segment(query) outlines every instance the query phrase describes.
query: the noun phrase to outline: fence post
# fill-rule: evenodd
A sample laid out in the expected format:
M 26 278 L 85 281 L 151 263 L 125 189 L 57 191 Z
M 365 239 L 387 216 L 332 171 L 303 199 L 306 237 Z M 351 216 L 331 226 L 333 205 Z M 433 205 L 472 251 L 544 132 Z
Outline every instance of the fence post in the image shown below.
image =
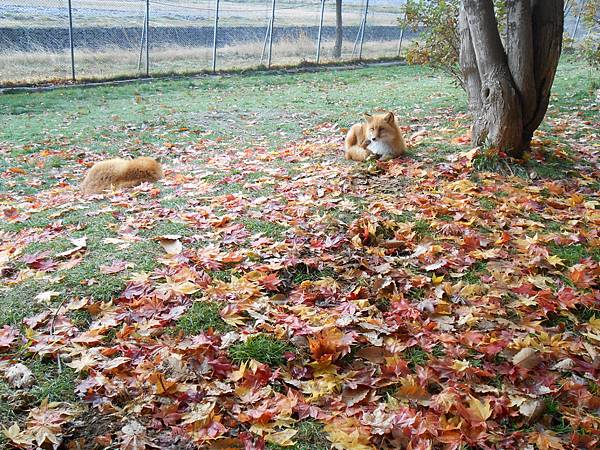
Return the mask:
M 581 18 L 582 12 L 582 8 L 578 8 L 577 10 L 577 14 L 576 21 L 574 27 L 572 31 L 571 39 L 574 41 L 578 30 Z M 578 7 L 580 4 L 582 7 L 585 6 L 585 0 L 576 2 Z
M 218 33 L 219 8 L 220 4 L 220 0 L 216 0 L 215 11 L 214 26 L 213 41 L 212 64 L 212 73 L 216 72 L 217 47 Z
M 320 20 L 318 33 L 317 50 L 316 60 L 316 64 L 319 64 L 320 62 L 321 45 L 322 35 L 323 22 L 324 16 L 325 0 L 321 0 Z
M 397 56 L 400 57 L 401 53 L 402 45 L 405 32 L 406 25 L 406 21 L 408 17 L 408 9 L 405 9 L 404 20 L 403 26 L 402 26 L 398 45 Z M 408 0 L 406 4 L 405 3 L 405 8 L 408 8 Z
M 360 41 L 359 54 L 359 60 L 363 59 L 362 58 L 362 52 L 363 48 L 364 36 L 367 20 L 369 5 L 369 0 L 366 0 L 364 15 L 363 21 L 362 30 Z
M 147 12 L 146 10 L 144 17 L 142 31 L 140 40 L 140 44 L 137 69 L 138 73 L 140 71 L 143 57 L 145 45 L 145 40 L 147 29 L 146 31 L 147 23 Z
M 146 34 L 145 46 L 146 58 L 146 76 L 149 77 L 149 24 L 150 4 L 150 0 L 146 0 L 146 18 L 145 22 Z
M 73 30 L 72 11 L 72 7 L 71 0 L 68 0 L 69 27 L 69 41 L 70 45 L 71 63 L 71 67 L 72 81 L 76 80 L 75 70 L 74 51 Z
M 261 67 L 263 64 L 264 56 L 265 54 L 269 36 L 271 28 L 271 18 L 269 18 L 269 22 L 268 22 L 266 31 L 265 36 L 263 41 L 263 45 L 261 54 L 260 63 Z
M 273 34 L 274 28 L 275 11 L 276 5 L 276 0 L 272 0 L 272 7 L 271 22 L 271 26 L 269 39 L 268 66 L 269 69 L 271 67 L 272 57 Z

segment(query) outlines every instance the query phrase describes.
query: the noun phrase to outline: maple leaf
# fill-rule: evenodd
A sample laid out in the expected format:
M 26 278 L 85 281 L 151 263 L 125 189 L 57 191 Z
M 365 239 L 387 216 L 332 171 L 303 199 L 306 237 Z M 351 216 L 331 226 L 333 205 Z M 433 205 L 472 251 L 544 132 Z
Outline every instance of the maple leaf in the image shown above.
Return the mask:
M 308 337 L 308 342 L 311 353 L 314 360 L 320 362 L 331 362 L 350 352 L 350 347 L 354 340 L 354 334 L 347 334 L 337 328 L 329 328 L 316 333 L 315 336 Z
M 158 241 L 168 255 L 175 255 L 180 254 L 183 250 L 183 245 L 180 240 L 182 236 L 176 235 L 165 235 L 163 236 L 159 236 L 154 238 L 154 240 Z
M 25 430 L 22 432 L 18 424 L 15 423 L 7 429 L 3 429 L 3 433 L 6 438 L 18 447 L 25 447 L 32 446 L 34 437 L 29 433 Z
M 146 432 L 146 429 L 137 421 L 134 420 L 129 422 L 120 430 L 121 438 L 122 439 L 120 449 L 123 450 L 145 450 L 149 447 L 154 448 L 158 448 L 152 444 Z
M 513 364 L 514 364 L 527 369 L 530 369 L 534 367 L 539 363 L 540 359 L 538 353 L 535 349 L 528 347 L 522 349 L 516 354 L 514 356 L 512 360 Z
M 363 386 L 359 386 L 355 388 L 344 387 L 342 394 L 342 400 L 346 403 L 349 408 L 359 403 L 364 400 L 371 391 L 370 387 Z
M 552 450 L 550 449 L 560 450 L 564 449 L 561 439 L 554 433 L 548 430 L 543 431 L 531 433 L 529 437 L 529 442 L 535 444 L 539 450 Z
M 417 376 L 410 375 L 399 379 L 401 386 L 397 392 L 397 396 L 401 398 L 409 400 L 413 400 L 421 404 L 428 404 L 428 401 L 432 396 L 421 386 L 418 383 Z
M 57 254 L 54 256 L 61 257 L 65 257 L 70 256 L 86 248 L 87 246 L 87 237 L 83 236 L 85 237 L 80 238 L 76 238 L 70 239 L 70 241 L 75 247 L 73 248 Z
M 9 385 L 15 388 L 25 388 L 30 387 L 34 384 L 35 380 L 33 374 L 30 369 L 21 363 L 16 364 L 12 365 L 6 370 L 5 375 Z
M 100 359 L 95 350 L 83 351 L 80 358 L 74 359 L 68 363 L 66 365 L 72 368 L 77 372 L 87 371 L 91 368 L 96 366 L 100 360 Z
M 564 266 L 564 260 L 557 255 L 551 255 L 546 258 L 549 264 L 550 264 L 555 267 L 560 266 Z
M 100 272 L 104 274 L 113 274 L 118 273 L 123 271 L 129 267 L 131 267 L 131 263 L 123 260 L 113 260 L 109 266 L 105 265 L 100 265 Z
M 35 296 L 35 300 L 39 302 L 40 303 L 50 303 L 52 299 L 52 298 L 56 297 L 60 295 L 60 292 L 54 291 L 45 291 Z
M 298 430 L 291 428 L 289 428 L 284 430 L 276 432 L 269 433 L 265 435 L 265 441 L 273 444 L 285 447 L 296 445 L 292 438 L 298 433 Z
M 19 330 L 9 325 L 4 325 L 0 331 L 0 349 L 7 349 L 11 347 L 16 341 L 20 334 Z
M 369 434 L 353 416 L 348 418 L 340 418 L 326 425 L 324 428 L 328 434 L 327 438 L 332 442 L 332 448 L 340 450 L 373 450 L 376 448 L 370 444 Z
M 317 400 L 338 390 L 343 380 L 334 373 L 322 373 L 317 375 L 311 380 L 301 383 L 302 392 L 311 396 L 310 400 Z
M 194 427 L 200 427 L 207 423 L 212 416 L 216 405 L 215 401 L 209 401 L 194 405 L 189 413 L 184 414 L 182 417 L 184 419 L 182 423 L 184 425 L 191 425 Z
M 582 264 L 578 264 L 570 268 L 569 273 L 569 279 L 574 283 L 576 287 L 581 288 L 587 288 L 591 287 L 594 283 L 594 277 L 593 273 L 590 268 Z
M 233 304 L 229 304 L 220 311 L 220 315 L 223 320 L 228 324 L 232 326 L 237 327 L 243 325 L 248 319 L 241 314 L 241 310 L 238 305 Z
M 486 422 L 491 416 L 493 412 L 489 400 L 482 401 L 472 396 L 470 396 L 468 408 L 464 408 L 464 416 L 471 421 L 476 423 L 481 422 Z
M 166 284 L 163 286 L 165 287 L 173 292 L 180 294 L 187 295 L 191 295 L 197 292 L 201 289 L 201 286 L 192 281 L 188 280 L 181 281 L 177 282 L 168 276 L 166 279 Z
M 172 394 L 177 391 L 177 381 L 170 381 L 165 378 L 164 375 L 158 372 L 154 372 L 148 377 L 148 381 L 154 385 L 156 389 L 156 394 L 159 395 Z
M 25 430 L 18 435 L 22 438 L 24 434 L 29 439 L 36 442 L 38 446 L 43 447 L 50 444 L 56 447 L 60 444 L 62 440 L 60 436 L 63 426 L 73 415 L 70 405 L 65 403 L 51 402 L 46 398 L 41 402 L 40 406 L 31 410 L 28 416 Z
M 283 282 L 282 280 L 278 278 L 277 274 L 272 273 L 265 276 L 259 280 L 259 283 L 266 289 L 270 291 L 276 291 L 278 290 L 278 286 Z

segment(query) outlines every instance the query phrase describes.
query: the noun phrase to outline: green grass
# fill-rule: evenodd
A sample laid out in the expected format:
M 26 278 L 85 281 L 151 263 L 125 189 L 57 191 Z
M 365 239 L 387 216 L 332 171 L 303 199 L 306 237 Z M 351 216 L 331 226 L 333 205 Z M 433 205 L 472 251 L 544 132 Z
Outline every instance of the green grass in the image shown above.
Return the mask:
M 220 312 L 223 307 L 222 304 L 204 301 L 197 301 L 192 306 L 185 314 L 178 319 L 175 329 L 180 330 L 186 335 L 196 335 L 209 329 L 219 332 L 226 332 L 232 329 L 220 316 Z
M 20 410 L 26 410 L 32 404 L 38 404 L 47 397 L 50 402 L 58 402 L 63 401 L 76 402 L 77 398 L 74 391 L 77 376 L 75 371 L 63 365 L 62 369 L 59 373 L 57 364 L 53 361 L 42 360 L 38 358 L 32 358 L 21 362 L 29 368 L 33 374 L 35 381 L 32 387 L 26 390 L 15 390 L 4 381 L 0 379 L 0 425 L 9 426 L 20 417 Z M 19 407 L 15 406 L 20 403 L 27 399 L 26 404 Z
M 271 366 L 279 366 L 285 364 L 284 353 L 293 351 L 293 347 L 288 343 L 263 334 L 259 334 L 249 338 L 244 342 L 239 343 L 232 346 L 229 351 L 230 356 L 233 362 L 240 364 L 253 359 Z
M 286 226 L 271 222 L 263 220 L 250 218 L 245 218 L 241 221 L 244 226 L 250 233 L 255 234 L 261 233 L 266 237 L 272 238 L 276 240 L 280 240 L 284 238 L 284 234 L 289 228 Z
M 487 273 L 486 268 L 486 264 L 483 262 L 477 262 L 473 264 L 461 279 L 467 284 L 480 284 L 481 280 L 481 276 Z
M 305 265 L 306 264 L 300 264 L 295 267 L 295 270 L 291 273 L 292 277 L 292 282 L 295 284 L 299 284 L 305 281 L 316 281 L 328 277 L 335 278 L 336 273 L 332 268 L 326 267 L 321 270 L 315 269 Z
M 596 248 L 594 249 L 590 249 L 582 244 L 560 245 L 554 243 L 550 243 L 549 247 L 551 254 L 559 257 L 564 260 L 564 264 L 568 266 L 572 266 L 579 263 L 581 259 L 592 257 L 595 261 L 600 261 L 600 249 Z
M 408 363 L 409 367 L 413 369 L 417 366 L 424 366 L 428 363 L 430 358 L 428 353 L 424 350 L 418 346 L 407 348 L 402 354 L 404 358 Z
M 188 226 L 188 225 L 182 222 L 166 221 L 164 220 L 156 222 L 150 227 L 143 230 L 140 234 L 145 237 L 149 238 L 153 238 L 161 236 L 170 235 L 178 235 L 184 237 L 189 236 L 193 234 L 192 230 Z
M 412 229 L 417 235 L 420 238 L 432 236 L 432 230 L 428 222 L 424 220 L 418 220 L 413 223 Z
M 0 310 L 0 325 L 8 324 L 19 326 L 23 318 L 38 312 L 46 306 L 30 300 L 44 291 L 52 290 L 61 293 L 56 300 L 61 301 L 65 296 L 69 298 L 86 296 L 98 301 L 108 301 L 119 295 L 125 287 L 127 277 L 131 271 L 152 271 L 157 264 L 156 258 L 163 252 L 159 244 L 149 238 L 136 242 L 121 250 L 114 246 L 103 243 L 104 238 L 116 236 L 110 227 L 117 222 L 112 215 L 106 214 L 95 216 L 92 220 L 79 211 L 78 214 L 69 216 L 69 223 L 77 223 L 81 229 L 68 234 L 72 238 L 87 237 L 87 244 L 81 262 L 69 269 L 58 270 L 50 275 L 61 279 L 58 283 L 48 285 L 40 281 L 30 280 L 17 284 L 9 288 L 0 289 L 3 299 L 3 306 Z M 23 255 L 31 255 L 45 251 L 51 252 L 49 257 L 60 261 L 67 261 L 54 256 L 61 252 L 73 248 L 73 244 L 65 237 L 58 237 L 52 240 L 33 242 L 24 248 Z M 115 274 L 107 275 L 100 273 L 100 266 L 109 265 L 115 260 L 129 261 L 135 266 Z M 22 268 L 26 266 L 23 262 L 17 261 L 16 268 Z M 162 229 L 158 234 L 172 229 Z M 86 320 L 79 323 L 84 326 Z
M 267 443 L 266 448 L 270 450 L 328 450 L 331 448 L 331 444 L 327 437 L 327 433 L 323 430 L 324 426 L 320 423 L 312 420 L 304 420 L 296 424 L 297 433 L 293 438 L 295 445 L 285 447 Z
M 38 312 L 43 307 L 34 301 L 35 296 L 44 291 L 48 287 L 45 283 L 34 280 L 28 280 L 17 285 L 11 288 L 0 288 L 1 307 L 0 310 L 0 326 L 8 325 L 19 326 L 24 318 L 31 316 Z

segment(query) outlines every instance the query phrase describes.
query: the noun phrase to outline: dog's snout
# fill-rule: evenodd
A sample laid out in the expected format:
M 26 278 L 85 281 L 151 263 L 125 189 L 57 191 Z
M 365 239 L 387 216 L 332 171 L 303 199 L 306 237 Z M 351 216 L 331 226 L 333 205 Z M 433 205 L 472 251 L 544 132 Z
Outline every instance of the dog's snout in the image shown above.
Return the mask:
M 372 141 L 376 141 L 377 139 L 377 137 L 372 137 L 371 139 Z

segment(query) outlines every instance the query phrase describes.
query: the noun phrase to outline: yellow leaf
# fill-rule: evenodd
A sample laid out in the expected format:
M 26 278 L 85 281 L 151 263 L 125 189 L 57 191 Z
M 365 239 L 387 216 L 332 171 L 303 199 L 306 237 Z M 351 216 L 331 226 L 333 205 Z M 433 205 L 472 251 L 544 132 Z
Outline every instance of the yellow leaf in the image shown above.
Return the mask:
M 469 361 L 465 360 L 455 360 L 452 366 L 451 367 L 452 369 L 458 372 L 462 372 L 464 371 L 470 367 L 470 365 Z
M 472 418 L 477 420 L 481 422 L 485 422 L 492 414 L 492 411 L 489 400 L 484 400 L 483 402 L 471 396 L 471 398 L 469 401 L 469 408 L 466 409 L 470 414 Z
M 189 281 L 185 281 L 177 283 L 172 281 L 168 276 L 167 278 L 167 283 L 169 288 L 174 292 L 186 295 L 190 295 L 200 290 L 200 286 L 196 284 Z
M 241 364 L 239 369 L 236 371 L 232 372 L 231 376 L 228 378 L 233 382 L 234 382 L 238 381 L 243 378 L 247 368 L 247 361 L 246 361 Z
M 444 279 L 444 275 L 438 276 L 437 276 L 434 274 L 432 274 L 432 283 L 435 285 L 437 285 L 441 283 Z
M 547 261 L 553 266 L 555 267 L 559 265 L 564 266 L 564 260 L 558 256 L 557 255 L 554 255 L 547 257 Z
M 338 388 L 342 381 L 336 374 L 323 374 L 323 376 L 316 377 L 312 380 L 302 383 L 302 389 L 303 393 L 311 395 L 310 400 L 313 401 L 332 393 Z
M 184 425 L 188 424 L 201 425 L 206 423 L 208 419 L 212 417 L 215 406 L 215 402 L 213 401 L 203 403 L 194 405 L 189 413 L 183 415 L 181 419 L 184 419 L 182 423 Z
M 288 446 L 292 446 L 296 443 L 291 439 L 297 434 L 298 430 L 291 428 L 281 431 L 268 434 L 265 436 L 265 440 L 270 443 L 285 447 Z
M 595 315 L 593 315 L 589 322 L 589 325 L 593 330 L 600 331 L 600 318 L 596 318 Z

